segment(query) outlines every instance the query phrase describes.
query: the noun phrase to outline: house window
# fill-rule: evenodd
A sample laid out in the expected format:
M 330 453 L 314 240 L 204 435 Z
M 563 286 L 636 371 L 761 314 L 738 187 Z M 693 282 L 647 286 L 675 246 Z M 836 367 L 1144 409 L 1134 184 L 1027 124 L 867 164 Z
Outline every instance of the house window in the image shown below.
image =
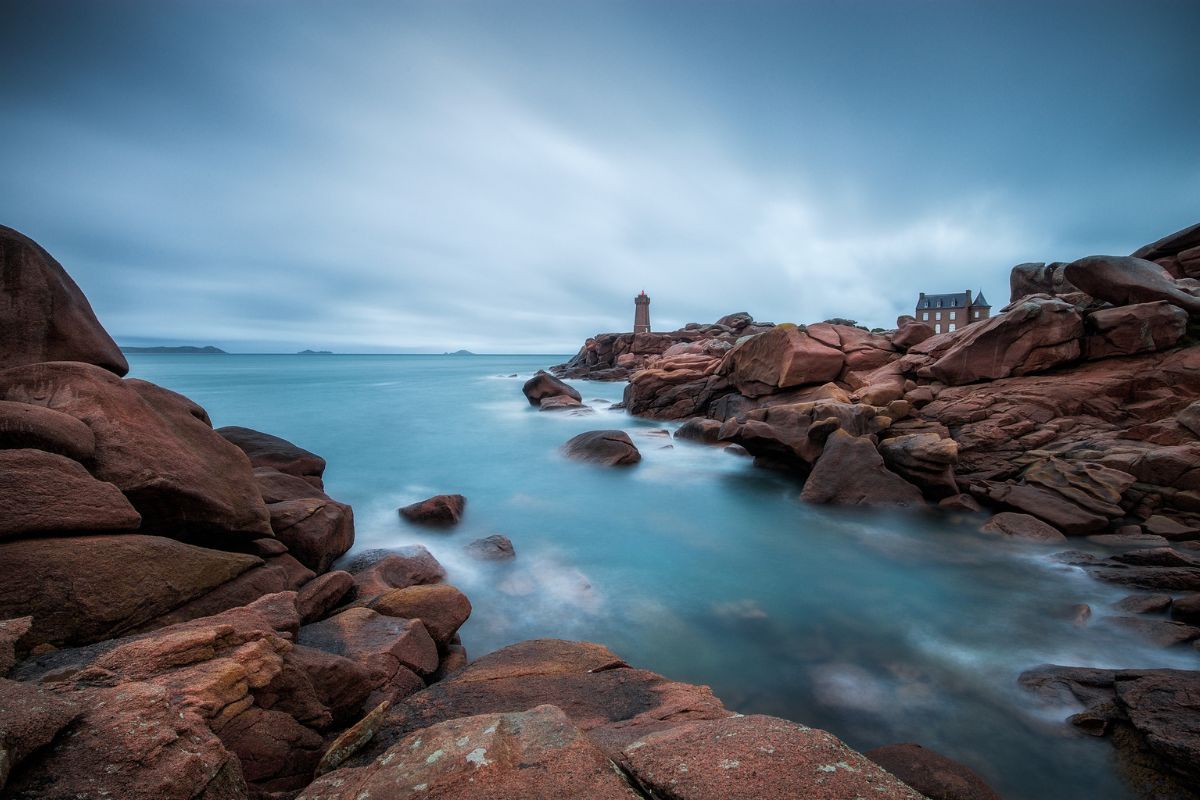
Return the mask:
M 935 314 L 935 318 L 936 320 L 940 320 L 941 318 L 941 312 L 936 312 Z
M 951 322 L 948 326 L 948 332 L 952 332 L 956 330 L 956 324 Z
M 923 321 L 928 321 L 929 319 L 929 313 L 927 312 L 923 312 L 922 317 Z
M 979 320 L 980 316 L 980 311 L 976 310 L 974 312 L 974 318 Z
M 949 319 L 952 320 L 956 319 L 956 313 L 955 311 L 951 311 L 950 313 L 949 311 Z
M 935 324 L 934 329 L 935 327 L 935 334 L 941 333 L 941 324 Z

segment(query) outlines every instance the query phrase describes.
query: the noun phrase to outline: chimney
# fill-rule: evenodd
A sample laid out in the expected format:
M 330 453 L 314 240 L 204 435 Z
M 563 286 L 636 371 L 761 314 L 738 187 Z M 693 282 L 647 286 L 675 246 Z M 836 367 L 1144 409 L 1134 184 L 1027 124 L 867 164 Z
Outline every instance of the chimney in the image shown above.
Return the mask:
M 970 308 L 972 301 L 972 293 L 969 288 L 965 293 L 966 302 L 965 303 L 966 307 Z

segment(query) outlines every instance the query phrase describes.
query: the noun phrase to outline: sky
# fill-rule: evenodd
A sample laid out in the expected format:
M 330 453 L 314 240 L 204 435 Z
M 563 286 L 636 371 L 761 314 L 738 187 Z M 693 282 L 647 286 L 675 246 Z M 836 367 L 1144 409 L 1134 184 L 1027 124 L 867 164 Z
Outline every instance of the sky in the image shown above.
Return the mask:
M 641 0 L 354 2 L 287 0 L 0 0 L 4 31 L 0 57 L 0 221 L 40 241 L 74 276 L 110 333 L 123 345 L 210 344 L 234 351 L 569 353 L 595 332 L 631 330 L 634 294 L 647 291 L 655 330 L 747 310 L 759 320 L 811 322 L 838 316 L 889 329 L 922 292 L 983 291 L 996 311 L 1007 302 L 1010 266 L 1131 250 L 1200 220 L 1200 107 L 1193 94 L 1200 71 L 1200 3 L 1189 0 L 1043 2 L 943 0 Z

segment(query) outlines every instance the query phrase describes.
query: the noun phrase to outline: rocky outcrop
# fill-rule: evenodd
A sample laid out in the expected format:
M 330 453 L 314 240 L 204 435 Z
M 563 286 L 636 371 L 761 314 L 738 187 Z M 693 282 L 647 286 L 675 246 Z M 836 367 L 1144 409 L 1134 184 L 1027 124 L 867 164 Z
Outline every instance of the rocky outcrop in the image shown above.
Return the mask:
M 1081 290 L 1094 298 L 1119 306 L 1164 301 L 1180 308 L 1192 315 L 1200 314 L 1200 298 L 1186 292 L 1157 264 L 1140 258 L 1113 256 L 1089 256 L 1068 264 L 1064 269 L 1065 277 Z
M 725 421 L 719 432 L 719 440 L 738 444 L 764 463 L 785 465 L 807 473 L 817 461 L 824 449 L 826 441 L 833 432 L 842 431 L 854 436 L 862 436 L 886 429 L 891 420 L 883 418 L 875 407 L 834 400 L 823 400 L 774 406 L 754 410 Z
M 1174 346 L 1182 337 L 1187 329 L 1188 315 L 1183 309 L 1163 301 L 1096 310 L 1087 316 L 1086 335 L 1083 340 L 1083 354 L 1088 360 L 1158 351 Z
M 389 550 L 373 550 L 360 553 L 345 565 L 345 570 L 353 576 L 356 595 L 359 602 L 366 603 L 395 589 L 440 582 L 446 575 L 445 569 L 423 545 L 413 545 Z
M 1045 371 L 1073 361 L 1080 356 L 1080 338 L 1083 332 L 1083 319 L 1074 307 L 1058 299 L 1026 298 L 1004 313 L 981 322 L 966 326 L 932 364 L 924 368 L 930 377 L 951 386 Z
M 839 429 L 829 435 L 821 455 L 804 485 L 801 498 L 810 503 L 858 506 L 880 506 L 913 507 L 925 505 L 919 489 L 887 469 L 874 443 L 867 437 L 853 435 Z
M 810 384 L 819 384 L 834 380 L 841 374 L 847 362 L 846 354 L 828 343 L 828 339 L 810 335 L 807 329 L 791 325 L 780 325 L 765 333 L 743 341 L 729 352 L 721 363 L 719 371 L 743 396 L 756 397 L 783 389 Z
M 1171 234 L 1153 243 L 1140 248 L 1130 255 L 1136 258 L 1153 261 L 1176 278 L 1200 278 L 1200 222 Z
M 626 466 L 638 463 L 641 459 L 641 454 L 626 432 L 618 430 L 602 430 L 585 432 L 574 437 L 564 444 L 562 449 L 567 458 L 609 466 Z
M 1077 294 L 1079 290 L 1065 277 L 1066 262 L 1029 262 L 1014 266 L 1010 272 L 1010 303 L 1032 295 L 1043 295 L 1053 296 Z
M 34 241 L 10 228 L 0 225 L 0 368 L 55 361 L 77 361 L 96 365 L 121 377 L 128 372 L 128 363 L 118 347 L 98 321 L 86 298 L 60 264 Z
M 272 468 L 282 473 L 299 477 L 319 489 L 323 489 L 323 474 L 327 463 L 324 459 L 282 438 L 245 427 L 229 426 L 216 430 L 218 434 L 244 452 L 255 468 Z
M 466 499 L 462 494 L 451 494 L 447 495 L 437 495 L 399 509 L 399 514 L 410 522 L 425 525 L 439 527 L 451 526 L 459 522 L 465 509 Z

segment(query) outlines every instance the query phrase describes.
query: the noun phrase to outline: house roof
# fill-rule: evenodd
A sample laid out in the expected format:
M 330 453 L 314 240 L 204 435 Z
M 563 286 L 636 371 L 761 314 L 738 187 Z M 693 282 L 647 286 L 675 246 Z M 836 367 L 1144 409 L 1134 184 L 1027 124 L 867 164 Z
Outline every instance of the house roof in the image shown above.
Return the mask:
M 967 306 L 967 292 L 939 294 L 925 294 L 918 300 L 917 309 L 954 308 L 963 308 Z M 981 292 L 973 297 L 970 303 L 971 307 L 991 308 Z

